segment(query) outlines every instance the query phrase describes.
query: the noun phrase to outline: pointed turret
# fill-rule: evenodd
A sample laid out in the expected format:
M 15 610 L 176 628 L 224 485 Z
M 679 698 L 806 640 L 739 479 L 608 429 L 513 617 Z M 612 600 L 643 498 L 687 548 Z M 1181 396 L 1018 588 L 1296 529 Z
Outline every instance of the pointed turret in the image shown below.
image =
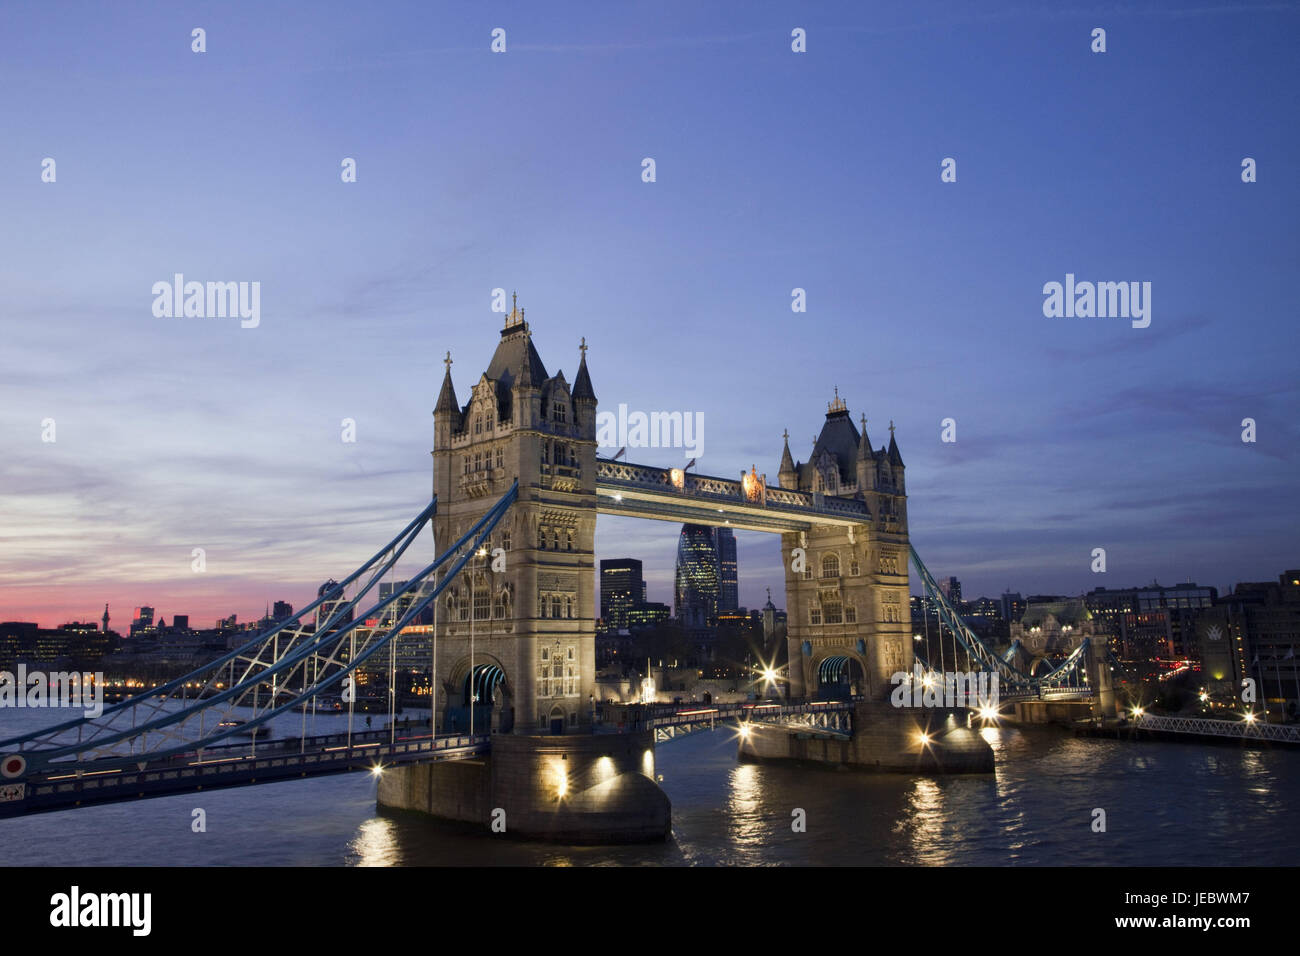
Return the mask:
M 441 412 L 452 412 L 459 416 L 459 407 L 450 373 L 450 367 L 452 361 L 449 350 L 444 361 L 446 369 L 440 392 L 434 411 L 435 415 Z
M 894 426 L 891 420 L 890 428 L 891 438 L 888 450 L 888 456 L 891 464 L 897 468 L 904 467 L 894 435 Z
M 788 430 L 783 432 L 784 447 L 778 474 L 779 486 L 785 489 L 792 489 L 797 488 L 797 472 L 791 454 L 788 441 Z
M 433 414 L 434 420 L 434 450 L 450 448 L 451 436 L 461 429 L 462 416 L 450 374 L 452 361 L 449 350 L 444 360 L 445 368 L 444 378 Z
M 581 339 L 580 349 L 581 355 L 579 367 L 573 389 L 572 396 L 575 401 L 582 400 L 596 401 L 586 362 L 586 352 L 585 337 Z
M 877 475 L 875 454 L 872 448 L 867 432 L 865 414 L 861 418 L 861 432 L 859 441 L 856 470 L 859 490 L 863 492 L 876 490 L 877 485 L 876 479 Z

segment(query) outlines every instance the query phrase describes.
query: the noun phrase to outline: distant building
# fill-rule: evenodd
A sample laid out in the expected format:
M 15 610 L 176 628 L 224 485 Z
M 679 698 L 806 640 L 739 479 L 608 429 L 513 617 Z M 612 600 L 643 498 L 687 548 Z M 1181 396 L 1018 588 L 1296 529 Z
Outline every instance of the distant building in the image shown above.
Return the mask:
M 627 615 L 629 628 L 648 627 L 670 620 L 672 616 L 671 608 L 666 604 L 658 602 L 644 602 L 629 610 Z
M 738 575 L 736 542 L 733 529 L 725 526 L 713 528 L 718 554 L 719 580 L 719 592 L 717 609 L 719 614 L 735 611 L 739 608 L 738 599 Z
M 1018 621 L 1025 611 L 1026 604 L 1019 592 L 1004 592 L 1000 598 L 1000 607 L 1002 619 L 1008 623 Z
M 336 599 L 323 601 L 316 609 L 316 630 L 320 629 L 327 623 L 337 610 L 347 603 L 345 596 L 341 593 Z M 318 589 L 317 598 L 323 598 L 332 589 L 338 586 L 338 581 L 331 579 L 323 583 Z M 339 623 L 350 623 L 353 618 L 353 613 L 350 608 Z
M 188 615 L 182 615 L 178 614 L 173 617 L 172 629 L 180 631 L 184 631 L 189 629 L 189 619 Z
M 1195 622 L 1203 610 L 1212 606 L 1217 598 L 1217 589 L 1189 582 L 1165 588 L 1155 583 L 1148 587 L 1121 589 L 1096 588 L 1083 598 L 1089 609 L 1115 638 L 1115 651 L 1126 660 L 1170 660 L 1196 657 L 1200 649 L 1195 632 Z
M 1207 692 L 1239 701 L 1243 678 L 1256 680 L 1258 700 L 1269 702 L 1269 709 L 1294 714 L 1300 709 L 1300 570 L 1294 569 L 1280 574 L 1277 582 L 1238 583 L 1231 593 L 1198 614 L 1194 626 Z
M 645 587 L 642 561 L 635 559 L 624 558 L 600 561 L 600 602 L 601 616 L 607 629 L 619 630 L 629 627 L 629 612 L 644 603 Z
M 271 616 L 274 621 L 279 622 L 285 621 L 293 616 L 294 609 L 290 603 L 283 601 L 276 601 L 273 605 Z
M 135 609 L 135 614 L 131 624 L 129 632 L 132 637 L 154 630 L 154 607 L 143 606 Z
M 698 629 L 707 627 L 710 619 L 716 617 L 720 590 L 720 574 L 716 541 L 713 527 L 685 523 L 680 533 L 675 572 L 675 614 L 685 628 Z
M 956 610 L 960 611 L 962 600 L 962 592 L 961 585 L 958 579 L 952 576 L 939 580 L 939 587 L 950 605 Z

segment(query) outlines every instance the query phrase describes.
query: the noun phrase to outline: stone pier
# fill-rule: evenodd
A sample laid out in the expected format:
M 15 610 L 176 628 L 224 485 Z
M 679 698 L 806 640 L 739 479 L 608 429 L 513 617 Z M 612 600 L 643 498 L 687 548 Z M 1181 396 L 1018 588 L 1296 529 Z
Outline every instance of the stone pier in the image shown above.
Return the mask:
M 818 729 L 776 724 L 750 723 L 740 740 L 739 759 L 758 762 L 781 761 L 872 771 L 935 774 L 992 773 L 995 769 L 993 750 L 983 738 L 950 711 L 894 708 L 886 703 L 860 702 L 855 708 L 852 735 Z
M 522 839 L 536 839 L 571 844 L 613 844 L 660 841 L 668 838 L 671 824 L 670 801 L 654 780 L 654 754 L 652 734 L 642 733 L 559 736 L 498 735 L 493 738 L 491 755 L 483 758 L 391 768 L 378 780 L 377 803 L 384 807 L 421 812 L 449 820 L 482 825 L 486 832 Z

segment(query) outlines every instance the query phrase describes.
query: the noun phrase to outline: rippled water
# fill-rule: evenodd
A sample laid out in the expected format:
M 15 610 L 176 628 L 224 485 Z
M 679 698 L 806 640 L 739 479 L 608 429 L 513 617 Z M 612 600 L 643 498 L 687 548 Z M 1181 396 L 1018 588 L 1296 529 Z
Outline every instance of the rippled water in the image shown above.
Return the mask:
M 460 865 L 767 865 L 771 864 L 1080 865 L 1296 865 L 1300 845 L 1300 752 L 1262 752 L 1191 744 L 1137 743 L 1076 738 L 1052 729 L 985 731 L 998 756 L 995 776 L 910 777 L 736 763 L 734 735 L 726 729 L 685 738 L 657 747 L 657 767 L 673 806 L 673 839 L 665 845 L 581 849 L 521 842 L 408 814 L 376 811 L 374 780 L 367 774 L 354 774 L 79 809 L 0 822 L 0 863 L 78 865 Z M 49 711 L 0 711 L 0 737 L 68 716 Z M 346 717 L 317 717 L 317 733 L 346 728 Z M 191 810 L 206 810 L 207 833 L 191 832 Z M 1093 808 L 1106 810 L 1107 833 L 1092 833 Z M 792 832 L 792 810 L 805 810 L 807 832 Z M 300 724 L 284 717 L 276 730 L 296 731 Z

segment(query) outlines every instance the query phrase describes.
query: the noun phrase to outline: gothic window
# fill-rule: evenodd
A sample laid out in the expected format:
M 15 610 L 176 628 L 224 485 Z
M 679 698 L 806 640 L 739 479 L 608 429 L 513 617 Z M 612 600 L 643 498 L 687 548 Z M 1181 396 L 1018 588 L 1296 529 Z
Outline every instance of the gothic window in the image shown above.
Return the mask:
M 511 532 L 508 530 L 504 530 L 501 535 L 501 547 L 506 551 L 510 550 L 511 542 Z
M 812 607 L 814 608 L 810 608 L 810 624 L 814 625 L 818 625 L 822 624 L 822 613 L 820 608 Z
M 468 455 L 463 457 L 464 474 L 468 475 L 471 470 L 471 461 Z
M 490 589 L 486 586 L 479 587 L 475 586 L 473 596 L 473 611 L 475 620 L 488 620 L 490 613 Z
M 559 550 L 559 534 L 558 529 L 552 529 L 551 534 L 551 546 L 552 550 Z
M 538 533 L 538 549 L 546 549 L 546 528 L 543 526 L 539 526 Z
M 481 461 L 481 453 L 476 453 L 474 459 L 474 472 L 480 471 L 482 466 Z
M 506 610 L 507 596 L 506 591 L 502 591 L 497 594 L 493 610 L 493 616 L 497 619 L 503 619 L 508 616 Z
M 575 653 L 574 648 L 571 646 L 567 648 L 567 659 L 572 662 L 575 658 Z
M 479 435 L 482 431 L 482 416 L 477 416 L 474 421 L 474 433 Z
M 549 461 L 549 442 L 543 441 L 541 444 L 541 460 L 542 464 L 547 464 Z
M 805 566 L 803 573 L 803 577 L 805 580 L 809 580 L 813 578 L 813 573 L 810 567 Z
M 547 615 L 547 602 L 545 594 L 539 595 L 538 616 L 544 619 Z
M 855 557 L 850 560 L 850 576 L 860 576 L 860 567 L 858 559 Z
M 567 620 L 572 618 L 572 598 L 566 596 L 565 601 L 565 611 L 564 616 Z
M 496 466 L 499 470 L 503 468 L 504 456 L 503 448 L 499 446 L 496 450 Z
M 566 412 L 565 405 L 561 402 L 557 402 L 553 404 L 553 417 L 556 422 L 562 423 L 566 421 Z
M 821 578 L 834 578 L 839 576 L 840 572 L 840 564 L 838 556 L 834 553 L 829 553 L 823 556 L 821 564 Z
M 566 550 L 571 551 L 573 550 L 573 535 L 572 531 L 566 531 Z
M 852 604 L 845 605 L 843 610 L 844 614 L 844 622 L 847 624 L 851 624 L 856 623 L 856 607 Z
M 541 658 L 543 662 L 549 661 L 549 649 L 543 648 L 541 651 Z
M 823 610 L 826 624 L 839 624 L 843 623 L 842 606 L 838 600 L 827 600 L 823 602 L 822 610 Z
M 459 621 L 466 621 L 469 617 L 469 603 L 467 599 L 458 595 L 457 600 L 457 616 Z
M 561 600 L 559 595 L 552 595 L 551 602 L 551 617 L 558 619 L 561 617 Z

